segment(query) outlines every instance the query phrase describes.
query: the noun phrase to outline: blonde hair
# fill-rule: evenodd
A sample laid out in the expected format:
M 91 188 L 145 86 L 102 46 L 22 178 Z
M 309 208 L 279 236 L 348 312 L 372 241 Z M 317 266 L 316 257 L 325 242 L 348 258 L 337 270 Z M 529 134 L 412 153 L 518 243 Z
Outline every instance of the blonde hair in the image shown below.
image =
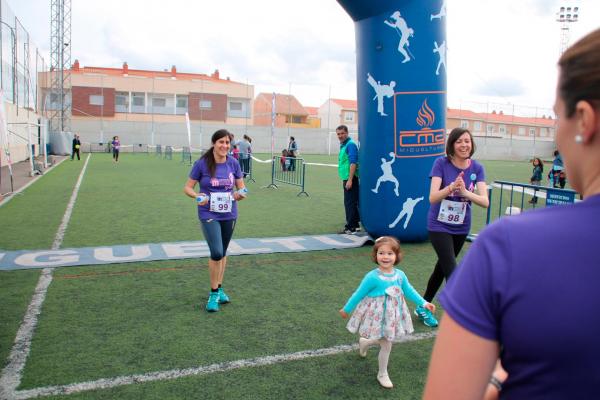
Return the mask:
M 377 253 L 380 247 L 384 245 L 389 245 L 394 253 L 395 253 L 396 257 L 394 264 L 395 266 L 401 261 L 403 257 L 403 253 L 401 249 L 399 240 L 393 237 L 389 236 L 382 236 L 376 239 L 372 251 L 372 258 L 375 263 L 377 263 Z

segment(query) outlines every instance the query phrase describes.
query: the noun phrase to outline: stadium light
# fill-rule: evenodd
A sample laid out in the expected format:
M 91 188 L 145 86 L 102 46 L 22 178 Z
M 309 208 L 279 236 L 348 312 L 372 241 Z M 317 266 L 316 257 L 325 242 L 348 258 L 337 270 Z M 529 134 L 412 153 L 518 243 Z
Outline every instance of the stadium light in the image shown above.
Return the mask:
M 579 21 L 580 11 L 579 7 L 575 6 L 565 6 L 560 6 L 558 11 L 556 14 L 556 21 L 560 23 L 561 33 L 559 50 L 561 55 L 567 48 L 569 44 L 570 24 Z

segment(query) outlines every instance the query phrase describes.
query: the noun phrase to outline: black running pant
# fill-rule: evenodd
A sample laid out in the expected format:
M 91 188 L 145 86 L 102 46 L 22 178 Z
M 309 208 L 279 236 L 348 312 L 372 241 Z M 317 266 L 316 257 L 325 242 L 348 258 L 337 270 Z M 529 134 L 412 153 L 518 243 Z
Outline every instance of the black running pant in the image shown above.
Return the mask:
M 438 232 L 429 231 L 429 237 L 433 247 L 437 255 L 438 260 L 430 277 L 427 286 L 426 291 L 423 297 L 426 301 L 431 302 L 439 289 L 444 279 L 448 280 L 456 266 L 456 258 L 463 246 L 467 236 L 466 234 L 460 235 Z

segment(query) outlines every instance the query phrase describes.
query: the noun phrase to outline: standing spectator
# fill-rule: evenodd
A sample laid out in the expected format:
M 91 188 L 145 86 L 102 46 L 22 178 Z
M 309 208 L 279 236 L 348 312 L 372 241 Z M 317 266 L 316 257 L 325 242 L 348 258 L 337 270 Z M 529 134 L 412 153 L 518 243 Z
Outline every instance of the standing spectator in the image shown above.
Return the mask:
M 486 209 L 489 205 L 484 169 L 481 164 L 471 158 L 475 151 L 475 145 L 470 131 L 463 128 L 454 128 L 449 134 L 446 147 L 446 156 L 438 158 L 434 163 L 430 175 L 431 181 L 429 199 L 431 206 L 428 213 L 428 222 L 427 227 L 430 240 L 438 258 L 428 282 L 424 297 L 427 302 L 432 302 L 444 279 L 448 281 L 456 266 L 456 258 L 460 252 L 470 230 L 471 222 L 471 208 L 472 202 Z M 439 324 L 437 320 L 426 308 L 417 307 L 415 313 L 426 326 L 435 327 Z
M 539 186 L 541 185 L 543 169 L 543 163 L 541 159 L 537 157 L 533 159 L 533 168 L 532 175 L 530 179 L 530 182 L 532 185 Z M 529 202 L 531 204 L 536 204 L 538 199 L 534 191 L 534 195 Z
M 244 178 L 250 173 L 250 166 L 251 148 L 251 144 L 252 140 L 249 136 L 245 134 L 242 140 L 237 143 L 239 150 L 239 157 L 240 163 Z
M 336 128 L 336 134 L 340 143 L 340 149 L 338 161 L 338 174 L 343 183 L 344 203 L 346 222 L 344 229 L 338 233 L 351 234 L 360 231 L 359 200 L 359 192 L 358 149 L 357 145 L 349 136 L 347 125 L 341 125 Z
M 555 141 L 562 155 L 572 187 L 583 196 L 583 201 L 568 205 L 541 208 L 507 218 L 501 218 L 485 228 L 474 242 L 442 294 L 441 302 L 445 310 L 433 350 L 424 396 L 426 400 L 481 399 L 498 358 L 508 375 L 501 387 L 500 399 L 550 400 L 567 399 L 596 399 L 600 390 L 600 346 L 596 345 L 600 334 L 600 297 L 597 291 L 600 274 L 598 250 L 600 203 L 600 28 L 581 39 L 563 53 L 559 61 L 559 75 L 554 108 L 557 118 Z M 548 243 L 560 246 L 560 251 L 548 251 Z
M 196 199 L 198 205 L 197 210 L 202 230 L 210 251 L 210 257 L 208 262 L 210 279 L 210 291 L 206 309 L 209 313 L 219 311 L 219 304 L 230 303 L 230 298 L 224 291 L 222 285 L 227 259 L 226 255 L 228 246 L 232 237 L 237 218 L 237 202 L 244 199 L 246 191 L 239 163 L 232 157 L 228 155 L 230 146 L 229 132 L 222 128 L 213 134 L 211 140 L 213 146 L 198 160 L 194 164 L 184 188 L 184 192 L 187 196 Z M 197 183 L 199 187 L 198 193 L 194 190 Z
M 561 156 L 558 150 L 554 150 L 554 156 L 552 168 L 549 175 L 549 180 L 551 176 L 551 186 L 555 188 L 559 188 L 560 182 L 560 174 L 564 168 L 564 164 Z M 564 184 L 563 187 L 564 189 Z
M 291 135 L 290 140 L 288 146 L 288 156 L 290 160 L 289 171 L 295 171 L 296 162 L 295 158 L 297 157 L 298 153 L 298 147 L 294 137 L 292 136 Z
M 77 159 L 80 160 L 80 151 L 81 143 L 78 134 L 75 134 L 73 139 L 72 142 L 72 150 L 71 161 L 75 160 L 74 159 L 75 154 L 77 155 Z
M 239 160 L 239 147 L 238 149 L 237 145 L 233 145 L 232 156 L 237 160 Z
M 112 143 L 111 141 L 112 148 L 112 152 L 114 161 L 117 162 L 119 161 L 120 146 L 121 144 L 118 136 L 114 136 L 113 139 Z

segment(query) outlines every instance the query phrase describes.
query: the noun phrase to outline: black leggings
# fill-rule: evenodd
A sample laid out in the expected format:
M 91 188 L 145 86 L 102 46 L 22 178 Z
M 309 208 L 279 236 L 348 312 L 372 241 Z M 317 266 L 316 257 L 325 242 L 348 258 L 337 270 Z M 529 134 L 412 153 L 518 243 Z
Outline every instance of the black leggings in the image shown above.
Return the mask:
M 210 252 L 210 259 L 214 261 L 220 261 L 226 254 L 229 243 L 232 237 L 235 226 L 236 220 L 225 220 L 221 221 L 212 219 L 207 220 L 201 220 L 201 227 L 208 245 Z
M 431 302 L 441 285 L 444 279 L 448 280 L 456 266 L 456 259 L 466 239 L 467 235 L 459 235 L 440 232 L 435 232 L 429 231 L 429 237 L 433 247 L 438 257 L 438 260 L 428 282 L 425 294 L 423 296 L 426 301 Z

